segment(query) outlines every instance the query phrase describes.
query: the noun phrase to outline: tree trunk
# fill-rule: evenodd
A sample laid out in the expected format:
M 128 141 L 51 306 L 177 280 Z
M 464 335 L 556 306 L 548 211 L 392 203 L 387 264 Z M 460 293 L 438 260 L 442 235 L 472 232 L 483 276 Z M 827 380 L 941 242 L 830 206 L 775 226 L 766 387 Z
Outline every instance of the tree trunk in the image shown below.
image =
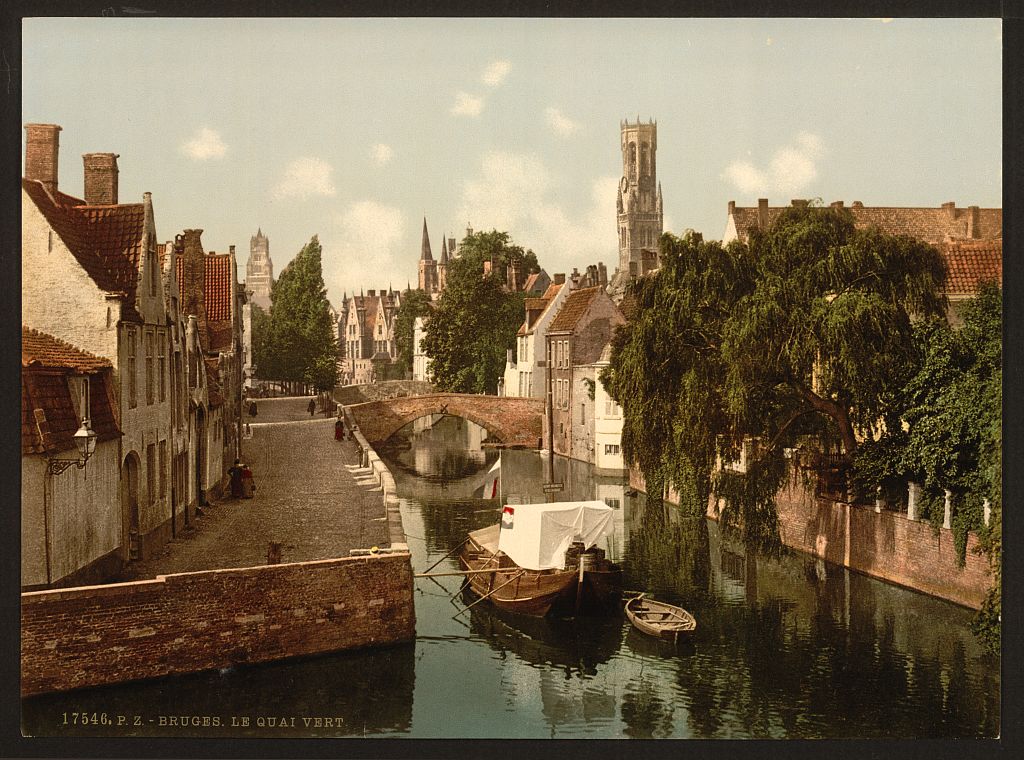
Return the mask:
M 857 442 L 849 415 L 847 410 L 832 400 L 820 396 L 804 386 L 796 386 L 795 388 L 799 395 L 815 409 L 833 418 L 838 425 L 847 458 L 852 456 L 857 447 Z

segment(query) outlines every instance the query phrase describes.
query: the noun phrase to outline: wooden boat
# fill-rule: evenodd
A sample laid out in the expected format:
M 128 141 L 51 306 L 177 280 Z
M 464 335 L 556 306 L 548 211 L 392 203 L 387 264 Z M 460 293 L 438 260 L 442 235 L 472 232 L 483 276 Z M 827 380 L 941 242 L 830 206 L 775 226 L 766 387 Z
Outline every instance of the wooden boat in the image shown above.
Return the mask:
M 535 570 L 520 566 L 498 547 L 502 527 L 501 523 L 470 533 L 459 554 L 459 559 L 473 593 L 502 609 L 531 616 L 589 614 L 615 614 L 621 607 L 622 570 L 619 566 L 606 559 L 604 551 L 594 546 L 587 548 L 580 542 L 573 542 L 564 553 L 563 567 Z
M 651 636 L 674 642 L 678 641 L 680 635 L 692 634 L 696 629 L 696 621 L 692 614 L 679 607 L 647 598 L 642 594 L 627 601 L 625 607 L 626 616 L 638 630 Z

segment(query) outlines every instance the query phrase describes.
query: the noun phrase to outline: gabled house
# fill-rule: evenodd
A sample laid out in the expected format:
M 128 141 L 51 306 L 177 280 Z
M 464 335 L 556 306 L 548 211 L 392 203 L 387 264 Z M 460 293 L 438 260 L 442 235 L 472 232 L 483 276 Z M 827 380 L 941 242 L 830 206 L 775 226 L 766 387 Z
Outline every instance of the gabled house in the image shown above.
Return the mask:
M 343 384 L 365 384 L 375 381 L 374 362 L 392 363 L 396 358 L 397 352 L 394 336 L 394 320 L 401 302 L 400 294 L 390 289 L 384 291 L 368 290 L 366 295 L 353 296 L 344 302 L 343 311 L 342 338 L 344 343 L 342 365 Z
M 162 288 L 151 195 L 145 192 L 141 203 L 119 204 L 117 155 L 112 153 L 84 154 L 84 200 L 58 191 L 59 125 L 29 124 L 26 128 L 26 174 L 22 182 L 22 322 L 111 362 L 121 439 L 120 464 L 123 560 L 145 556 L 170 538 L 171 513 L 168 470 L 171 415 L 168 388 L 168 322 Z
M 121 569 L 124 558 L 121 508 L 117 497 L 121 472 L 120 439 L 112 363 L 49 335 L 22 326 L 21 425 L 21 588 L 29 590 L 58 586 L 86 585 L 106 581 Z M 73 437 L 86 420 L 96 436 L 95 449 L 80 468 L 82 458 Z
M 503 391 L 505 396 L 544 398 L 547 392 L 545 347 L 547 329 L 571 291 L 564 274 L 556 274 L 554 281 L 540 297 L 528 296 L 524 302 L 525 318 L 517 333 L 515 351 L 509 351 L 503 379 Z
M 622 313 L 601 286 L 571 291 L 548 327 L 546 336 L 548 380 L 551 397 L 550 414 L 545 422 L 550 428 L 555 453 L 593 463 L 595 440 L 593 407 L 596 397 L 596 379 L 595 366 L 618 326 L 626 323 Z

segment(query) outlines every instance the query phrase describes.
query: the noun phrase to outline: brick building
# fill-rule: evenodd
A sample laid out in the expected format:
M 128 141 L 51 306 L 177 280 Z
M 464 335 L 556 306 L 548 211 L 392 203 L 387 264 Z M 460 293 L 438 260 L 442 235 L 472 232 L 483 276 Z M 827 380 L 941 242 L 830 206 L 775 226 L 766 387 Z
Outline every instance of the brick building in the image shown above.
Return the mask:
M 530 397 L 542 399 L 546 398 L 546 337 L 548 328 L 572 289 L 571 284 L 566 284 L 565 274 L 556 274 L 554 281 L 540 297 L 527 297 L 524 302 L 525 318 L 517 333 L 515 351 L 509 351 L 503 378 L 504 396 Z
M 550 416 L 546 421 L 551 427 L 555 453 L 590 462 L 594 461 L 594 400 L 595 366 L 618 326 L 626 323 L 623 315 L 605 291 L 598 286 L 571 291 L 549 326 L 546 334 L 549 391 L 551 395 Z
M 401 304 L 401 293 L 390 288 L 386 291 L 372 289 L 363 294 L 343 299 L 339 321 L 342 338 L 340 343 L 342 384 L 365 384 L 375 381 L 375 365 L 394 363 L 397 357 L 394 330 L 395 316 Z

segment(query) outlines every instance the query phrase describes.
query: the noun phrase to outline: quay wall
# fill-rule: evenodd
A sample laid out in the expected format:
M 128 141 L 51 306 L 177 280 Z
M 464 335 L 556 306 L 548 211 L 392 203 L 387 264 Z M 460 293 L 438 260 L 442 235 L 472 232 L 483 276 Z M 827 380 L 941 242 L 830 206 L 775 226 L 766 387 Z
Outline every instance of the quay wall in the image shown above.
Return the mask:
M 21 597 L 21 692 L 23 696 L 255 663 L 412 641 L 415 637 L 412 566 L 408 552 L 395 553 L 167 575 L 146 581 L 23 593 Z
M 964 567 L 958 567 L 952 529 L 937 528 L 926 522 L 908 519 L 907 514 L 818 498 L 802 484 L 796 483 L 781 490 L 776 496 L 781 540 L 786 546 L 875 578 L 953 602 L 972 609 L 979 609 L 992 582 L 987 556 L 977 550 L 978 536 L 969 533 Z M 630 486 L 645 491 L 642 474 L 634 466 L 630 471 Z M 712 498 L 708 508 L 708 517 L 718 520 L 717 506 Z M 678 503 L 677 495 L 670 491 L 667 501 Z

